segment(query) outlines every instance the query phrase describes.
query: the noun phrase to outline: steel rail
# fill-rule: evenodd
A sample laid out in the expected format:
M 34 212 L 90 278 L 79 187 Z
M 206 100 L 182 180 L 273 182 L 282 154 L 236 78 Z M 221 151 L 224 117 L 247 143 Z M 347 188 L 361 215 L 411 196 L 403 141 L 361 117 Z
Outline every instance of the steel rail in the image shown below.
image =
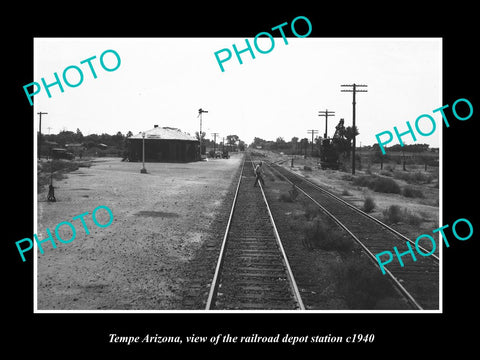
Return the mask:
M 273 169 L 285 179 L 286 181 L 295 186 L 306 196 L 319 207 L 343 229 L 362 247 L 376 267 L 380 269 L 378 263 L 374 254 L 363 244 L 361 240 L 357 237 L 339 220 L 324 207 L 314 199 L 301 188 L 296 185 L 282 174 L 275 168 L 270 166 Z M 407 299 L 411 304 L 419 310 L 424 310 L 423 308 L 414 298 L 408 291 L 399 281 L 389 270 L 385 268 L 385 271 L 390 278 L 395 284 L 399 290 Z
M 222 242 L 220 252 L 215 271 L 212 281 L 209 293 L 206 304 L 206 310 L 210 310 L 215 300 L 219 284 L 220 273 L 222 267 L 225 250 L 227 240 L 236 203 L 241 181 L 242 179 L 245 162 L 245 154 L 244 157 L 241 170 L 232 205 L 225 233 Z
M 286 268 L 289 281 L 292 291 L 297 302 L 299 306 L 300 310 L 306 310 L 303 302 L 297 285 L 287 257 L 282 244 L 276 225 L 263 188 L 263 187 L 260 181 L 259 183 L 262 194 L 269 216 L 271 224 L 273 228 L 278 247 L 282 255 L 282 259 Z M 253 161 L 252 166 L 254 170 Z
M 318 190 L 324 193 L 347 206 L 380 225 L 389 231 L 393 233 L 399 237 L 409 242 L 417 247 L 426 253 L 430 251 L 417 244 L 413 241 L 386 224 L 374 217 L 370 215 L 339 197 L 325 189 L 324 189 L 310 180 L 303 177 L 297 174 L 286 168 L 281 167 L 286 171 L 295 176 L 301 180 L 306 182 L 314 187 Z M 438 263 L 440 258 L 434 254 L 431 255 Z M 274 169 L 286 179 L 289 180 L 276 169 Z M 267 161 L 266 163 L 272 168 L 271 164 L 274 164 Z M 290 180 L 289 182 L 293 184 Z

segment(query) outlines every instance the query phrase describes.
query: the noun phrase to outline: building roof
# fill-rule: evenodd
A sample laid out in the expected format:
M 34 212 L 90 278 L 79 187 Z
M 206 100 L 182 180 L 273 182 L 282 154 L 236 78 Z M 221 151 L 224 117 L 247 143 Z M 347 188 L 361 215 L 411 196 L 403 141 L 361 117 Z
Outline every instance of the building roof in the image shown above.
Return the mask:
M 197 141 L 197 139 L 188 134 L 183 132 L 179 129 L 170 127 L 157 127 L 157 126 L 152 129 L 145 131 L 145 139 L 173 140 Z M 143 139 L 142 132 L 137 134 L 130 137 L 129 139 Z

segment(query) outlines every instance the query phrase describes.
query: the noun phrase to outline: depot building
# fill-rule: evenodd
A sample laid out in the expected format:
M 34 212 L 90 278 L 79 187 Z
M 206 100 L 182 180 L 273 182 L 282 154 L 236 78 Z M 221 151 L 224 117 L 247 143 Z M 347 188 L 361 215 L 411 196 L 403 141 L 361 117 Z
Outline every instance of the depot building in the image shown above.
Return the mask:
M 190 162 L 200 160 L 200 152 L 199 141 L 194 137 L 176 128 L 168 127 L 160 127 L 155 124 L 153 129 L 139 133 L 131 137 L 127 138 L 128 156 L 129 161 L 142 161 L 143 143 L 145 147 L 145 162 Z

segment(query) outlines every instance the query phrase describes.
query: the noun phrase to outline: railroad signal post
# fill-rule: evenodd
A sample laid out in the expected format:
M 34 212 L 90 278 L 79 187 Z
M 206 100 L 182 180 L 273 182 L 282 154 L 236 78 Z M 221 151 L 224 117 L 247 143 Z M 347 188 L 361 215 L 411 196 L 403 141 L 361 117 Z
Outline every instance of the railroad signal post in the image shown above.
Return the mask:
M 200 152 L 200 157 L 201 159 L 202 151 L 202 114 L 204 113 L 208 113 L 208 111 L 204 110 L 201 107 L 198 111 L 199 115 L 197 117 L 201 118 L 200 119 L 200 130 L 199 134 Z
M 364 88 L 368 86 L 369 85 L 362 85 L 353 83 L 352 85 L 341 85 L 341 87 L 351 87 L 351 89 L 342 89 L 341 92 L 352 92 L 353 94 L 353 114 L 352 118 L 353 124 L 352 123 L 353 131 L 353 141 L 352 162 L 352 173 L 354 176 L 355 172 L 355 155 L 356 143 L 356 139 L 355 128 L 356 130 L 355 119 L 356 121 L 355 115 L 356 95 L 355 97 L 356 92 L 367 92 L 367 90 L 359 89 L 356 88 Z

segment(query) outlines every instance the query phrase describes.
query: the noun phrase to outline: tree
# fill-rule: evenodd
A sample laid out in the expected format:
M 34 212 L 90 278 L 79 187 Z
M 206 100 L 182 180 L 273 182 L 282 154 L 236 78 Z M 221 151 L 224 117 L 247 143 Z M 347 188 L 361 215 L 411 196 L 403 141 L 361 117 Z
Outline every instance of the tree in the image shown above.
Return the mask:
M 344 119 L 340 119 L 339 123 L 337 124 L 335 133 L 332 140 L 334 146 L 339 155 L 343 154 L 345 158 L 349 158 L 352 147 L 353 138 L 359 134 L 357 126 L 353 127 L 349 126 L 345 128 L 344 123 Z
M 79 143 L 83 142 L 83 138 L 84 138 L 82 133 L 78 127 L 76 130 L 75 138 L 74 136 L 75 140 L 75 142 Z
M 238 145 L 239 151 L 244 151 L 245 149 L 245 142 L 241 140 L 240 139 Z
M 200 139 L 198 130 L 196 133 L 195 131 L 195 135 L 196 139 L 200 141 L 201 140 L 202 141 L 204 141 L 206 134 L 206 133 L 202 131 L 201 138 L 202 139 Z
M 75 133 L 71 131 L 63 130 L 57 136 L 55 140 L 59 145 L 64 146 L 69 143 L 74 143 L 75 141 L 76 135 Z
M 256 137 L 255 137 L 252 144 L 251 145 L 252 147 L 256 147 L 259 146 L 264 147 L 267 142 L 266 140 Z
M 308 138 L 303 138 L 302 140 L 301 138 L 300 145 L 300 151 L 301 153 L 302 149 L 304 149 L 305 155 L 306 156 L 308 144 Z
M 230 148 L 236 145 L 236 144 L 239 140 L 239 137 L 236 135 L 227 135 L 226 140 L 227 138 L 227 143 L 230 147 Z

